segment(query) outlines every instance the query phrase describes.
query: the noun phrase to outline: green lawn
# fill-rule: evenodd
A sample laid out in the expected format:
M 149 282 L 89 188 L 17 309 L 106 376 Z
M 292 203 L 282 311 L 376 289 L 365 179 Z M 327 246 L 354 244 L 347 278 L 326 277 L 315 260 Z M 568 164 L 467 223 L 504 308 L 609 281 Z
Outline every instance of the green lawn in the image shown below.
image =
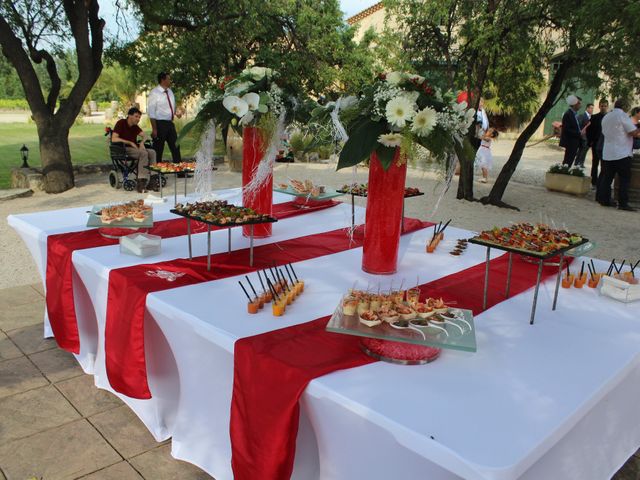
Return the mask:
M 10 188 L 10 169 L 21 165 L 20 149 L 24 143 L 29 149 L 29 165 L 33 167 L 41 167 L 37 133 L 35 124 L 17 123 L 0 123 L 0 188 Z M 74 164 L 105 163 L 110 163 L 107 146 L 107 140 L 104 134 L 105 125 L 97 124 L 86 124 L 72 127 L 69 138 L 72 161 Z M 181 146 L 183 155 L 188 156 L 193 155 L 196 147 L 194 140 L 186 137 Z M 216 154 L 223 154 L 222 142 L 217 142 Z M 170 158 L 170 152 L 165 145 L 164 158 Z

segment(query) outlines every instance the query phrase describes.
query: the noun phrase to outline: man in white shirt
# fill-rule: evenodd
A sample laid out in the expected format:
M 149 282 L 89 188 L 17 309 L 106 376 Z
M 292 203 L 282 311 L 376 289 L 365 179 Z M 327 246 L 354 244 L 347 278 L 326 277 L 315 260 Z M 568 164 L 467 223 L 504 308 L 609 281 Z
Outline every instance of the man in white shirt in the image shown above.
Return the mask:
M 631 175 L 631 167 L 633 148 L 633 137 L 640 137 L 640 128 L 635 126 L 626 112 L 630 106 L 625 99 L 619 99 L 615 102 L 614 110 L 606 115 L 602 120 L 602 134 L 604 138 L 604 144 L 602 156 L 602 170 L 599 180 L 596 196 L 596 200 L 603 206 L 616 206 L 611 200 L 611 183 L 617 173 L 619 177 L 618 206 L 619 210 L 635 211 L 628 203 L 628 191 Z
M 147 103 L 147 112 L 149 116 L 152 127 L 152 133 L 153 145 L 158 161 L 161 162 L 163 157 L 164 143 L 167 142 L 172 155 L 173 163 L 181 162 L 181 156 L 179 147 L 176 143 L 177 139 L 177 134 L 175 126 L 173 122 L 174 118 L 181 118 L 182 114 L 181 110 L 177 108 L 174 95 L 170 88 L 171 84 L 171 75 L 165 72 L 161 72 L 158 76 L 158 81 L 159 85 L 150 92 Z

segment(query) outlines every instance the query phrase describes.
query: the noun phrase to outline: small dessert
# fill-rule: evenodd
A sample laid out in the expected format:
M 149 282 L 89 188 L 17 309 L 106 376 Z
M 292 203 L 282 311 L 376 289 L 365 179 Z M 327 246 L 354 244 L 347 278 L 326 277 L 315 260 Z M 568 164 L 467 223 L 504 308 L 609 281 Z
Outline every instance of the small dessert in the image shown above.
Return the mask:
M 359 322 L 367 326 L 372 327 L 381 324 L 381 320 L 376 313 L 369 310 L 366 310 L 359 314 Z
M 411 304 L 415 304 L 415 303 L 419 302 L 420 293 L 420 289 L 418 288 L 414 288 L 407 290 L 406 297 L 407 297 L 407 301 Z
M 431 307 L 423 303 L 419 303 L 414 305 L 414 308 L 418 317 L 422 319 L 426 319 L 435 314 L 433 307 Z
M 379 317 L 384 321 L 388 323 L 391 323 L 397 321 L 400 317 L 400 316 L 397 311 L 392 308 L 387 308 L 383 307 L 378 313 Z
M 401 319 L 406 320 L 410 320 L 416 317 L 416 313 L 412 308 L 405 305 L 399 304 L 395 306 L 395 309 L 400 316 Z
M 370 304 L 368 296 L 361 296 L 358 300 L 357 311 L 359 314 L 370 309 Z
M 372 295 L 370 299 L 370 310 L 374 311 L 375 312 L 379 310 L 381 308 L 382 304 L 382 296 L 378 295 Z
M 347 316 L 351 316 L 355 315 L 357 310 L 358 302 L 354 297 L 347 297 L 342 301 L 342 306 L 343 314 Z

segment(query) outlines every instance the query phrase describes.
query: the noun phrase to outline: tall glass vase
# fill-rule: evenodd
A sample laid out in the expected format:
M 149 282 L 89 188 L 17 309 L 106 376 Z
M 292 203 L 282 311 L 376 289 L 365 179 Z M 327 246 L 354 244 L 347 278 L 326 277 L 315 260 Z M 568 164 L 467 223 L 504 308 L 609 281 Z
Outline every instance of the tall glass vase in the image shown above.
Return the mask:
M 363 251 L 362 268 L 365 272 L 373 274 L 392 274 L 396 272 L 402 217 L 407 163 L 398 166 L 399 150 L 397 148 L 392 164 L 386 172 L 374 151 L 370 159 L 365 229 Z
M 273 179 L 272 172 L 267 180 L 262 183 L 257 190 L 248 193 L 245 188 L 248 183 L 253 179 L 259 164 L 265 153 L 265 147 L 261 132 L 257 127 L 244 127 L 243 132 L 243 150 L 242 173 L 243 199 L 243 205 L 264 214 L 272 215 Z M 272 233 L 272 223 L 253 225 L 254 237 L 259 238 L 269 237 Z M 243 226 L 243 236 L 250 236 L 250 226 Z

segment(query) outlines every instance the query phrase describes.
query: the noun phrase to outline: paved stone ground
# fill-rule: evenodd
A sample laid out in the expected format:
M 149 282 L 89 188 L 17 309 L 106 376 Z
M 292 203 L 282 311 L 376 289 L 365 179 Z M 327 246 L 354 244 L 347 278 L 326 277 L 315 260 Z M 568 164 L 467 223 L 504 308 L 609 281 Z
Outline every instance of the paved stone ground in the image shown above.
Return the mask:
M 0 289 L 0 370 L 0 480 L 59 479 L 114 480 L 170 480 L 212 479 L 209 475 L 190 464 L 173 459 L 170 455 L 170 441 L 157 443 L 132 411 L 115 396 L 94 386 L 91 376 L 83 373 L 71 354 L 57 348 L 53 339 L 42 339 L 42 315 L 45 307 L 41 284 Z M 622 467 L 613 480 L 640 480 L 640 450 Z
M 114 480 L 171 480 L 212 479 L 209 475 L 192 465 L 171 458 L 169 441 L 157 443 L 142 423 L 127 406 L 111 393 L 95 388 L 92 376 L 84 374 L 71 354 L 57 348 L 53 339 L 42 339 L 42 319 L 44 304 L 41 285 L 37 285 L 0 289 L 0 414 L 0 480 L 59 479 Z

